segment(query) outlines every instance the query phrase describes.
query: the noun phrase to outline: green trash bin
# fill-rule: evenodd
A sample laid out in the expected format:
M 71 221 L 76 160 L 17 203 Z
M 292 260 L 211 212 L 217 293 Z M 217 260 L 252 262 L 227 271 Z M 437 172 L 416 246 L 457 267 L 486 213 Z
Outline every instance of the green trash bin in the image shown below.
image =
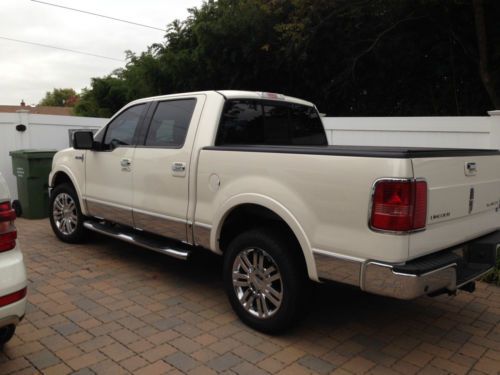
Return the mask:
M 13 174 L 17 177 L 18 195 L 22 217 L 30 219 L 39 219 L 48 217 L 48 208 L 49 204 L 48 189 L 48 177 L 51 170 L 53 156 L 58 151 L 54 150 L 48 150 L 28 149 L 26 150 L 16 150 L 9 153 L 12 158 L 12 164 Z

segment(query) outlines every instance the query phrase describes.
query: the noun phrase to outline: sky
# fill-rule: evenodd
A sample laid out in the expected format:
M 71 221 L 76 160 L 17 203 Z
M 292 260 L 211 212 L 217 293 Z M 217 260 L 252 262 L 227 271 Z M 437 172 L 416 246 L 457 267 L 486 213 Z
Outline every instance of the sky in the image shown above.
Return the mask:
M 118 61 L 79 54 L 9 41 L 1 38 L 9 38 L 50 45 L 100 55 L 119 60 L 124 60 L 126 49 L 138 53 L 145 51 L 148 45 L 163 41 L 164 31 L 146 28 L 55 7 L 28 0 L 0 0 L 0 105 L 18 105 L 23 99 L 28 105 L 37 104 L 52 88 L 73 88 L 78 92 L 85 87 L 89 87 L 91 78 L 109 74 L 115 69 L 125 66 L 125 61 Z M 184 20 L 188 15 L 188 8 L 197 7 L 202 4 L 202 0 L 88 0 L 84 1 L 68 0 L 44 0 L 45 2 L 92 12 L 164 29 L 174 19 Z

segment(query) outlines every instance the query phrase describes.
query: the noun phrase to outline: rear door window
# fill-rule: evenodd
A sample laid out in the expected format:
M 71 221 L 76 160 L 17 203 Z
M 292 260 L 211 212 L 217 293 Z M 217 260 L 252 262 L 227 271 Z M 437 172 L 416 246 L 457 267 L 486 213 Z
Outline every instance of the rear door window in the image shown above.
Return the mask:
M 196 102 L 195 98 L 177 100 L 165 101 L 159 103 L 153 116 L 149 130 L 146 139 L 146 146 L 167 147 L 183 147 Z

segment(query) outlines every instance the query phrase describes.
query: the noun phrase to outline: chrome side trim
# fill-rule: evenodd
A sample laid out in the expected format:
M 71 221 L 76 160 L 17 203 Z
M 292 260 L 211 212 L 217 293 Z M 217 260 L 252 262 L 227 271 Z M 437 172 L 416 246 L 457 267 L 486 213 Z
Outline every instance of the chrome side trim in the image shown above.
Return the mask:
M 163 236 L 181 241 L 186 241 L 187 237 L 187 221 L 180 219 L 163 215 L 136 209 L 133 209 L 133 213 L 134 227 L 143 230 Z
M 318 278 L 328 280 L 344 283 L 356 286 L 360 286 L 360 282 L 363 260 L 331 253 L 324 251 L 313 249 L 313 255 L 316 265 Z
M 402 299 L 413 299 L 423 295 L 429 294 L 442 289 L 453 291 L 457 289 L 456 281 L 457 279 L 455 263 L 450 264 L 443 267 L 421 275 L 406 274 L 394 272 L 391 265 L 377 262 L 367 262 L 364 267 L 364 275 L 361 289 L 367 292 Z
M 105 219 L 114 222 L 130 226 L 133 226 L 133 222 L 132 209 L 129 207 L 123 206 L 101 201 L 86 197 L 84 197 L 83 200 L 87 208 L 88 216 L 93 216 Z
M 197 223 L 195 222 L 193 226 L 194 241 L 195 245 L 201 246 L 206 248 L 210 248 L 210 238 L 212 227 L 213 226 L 201 223 Z
M 83 225 L 88 229 L 120 240 L 140 246 L 144 248 L 164 254 L 182 260 L 187 260 L 190 253 L 188 249 L 175 248 L 174 246 L 170 246 L 155 242 L 145 237 L 143 237 L 137 234 L 131 233 L 112 227 L 108 227 L 102 224 L 90 221 L 86 221 Z

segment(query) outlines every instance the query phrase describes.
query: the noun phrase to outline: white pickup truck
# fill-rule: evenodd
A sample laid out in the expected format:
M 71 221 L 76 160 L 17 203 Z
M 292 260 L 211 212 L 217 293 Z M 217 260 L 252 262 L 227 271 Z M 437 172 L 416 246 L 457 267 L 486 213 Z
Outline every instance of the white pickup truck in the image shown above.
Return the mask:
M 224 283 L 231 305 L 244 322 L 258 330 L 269 332 L 285 329 L 301 314 L 308 279 L 319 282 L 334 281 L 358 286 L 364 291 L 403 299 L 464 289 L 472 291 L 476 280 L 493 268 L 500 238 L 500 152 L 495 150 L 341 147 L 329 146 L 318 111 L 312 103 L 278 94 L 235 91 L 208 91 L 140 99 L 125 106 L 94 136 L 89 132 L 76 132 L 73 147 L 56 154 L 49 180 L 51 191 L 51 224 L 56 235 L 63 241 L 76 242 L 85 239 L 85 231 L 92 230 L 181 259 L 187 259 L 190 253 L 205 249 L 224 256 Z

